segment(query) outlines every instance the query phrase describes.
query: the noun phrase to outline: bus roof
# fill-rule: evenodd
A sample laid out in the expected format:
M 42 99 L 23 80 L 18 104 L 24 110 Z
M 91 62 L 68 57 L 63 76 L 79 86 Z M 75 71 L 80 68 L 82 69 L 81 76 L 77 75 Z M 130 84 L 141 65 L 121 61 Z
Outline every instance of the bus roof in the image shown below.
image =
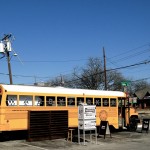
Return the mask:
M 63 87 L 45 87 L 35 86 L 19 85 L 10 85 L 2 84 L 0 85 L 3 89 L 4 88 L 5 91 L 10 92 L 21 92 L 32 93 L 47 94 L 45 93 L 50 94 L 61 94 L 78 95 L 87 96 L 85 95 L 89 96 L 87 95 L 94 96 L 105 96 L 103 95 L 109 96 L 124 97 L 125 95 L 125 93 L 120 91 L 110 91 L 98 90 L 82 89 L 65 88 Z

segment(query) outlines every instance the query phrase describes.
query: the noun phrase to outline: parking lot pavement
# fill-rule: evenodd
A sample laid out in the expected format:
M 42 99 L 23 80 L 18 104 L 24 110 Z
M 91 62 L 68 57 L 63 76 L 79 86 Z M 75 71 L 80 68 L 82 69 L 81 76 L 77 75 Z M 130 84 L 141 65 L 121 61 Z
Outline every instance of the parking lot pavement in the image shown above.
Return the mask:
M 66 141 L 65 139 L 49 140 L 40 141 L 28 142 L 25 140 L 20 140 L 10 141 L 0 142 L 0 150 L 2 149 L 3 150 L 92 150 L 100 150 L 98 149 L 105 150 L 128 150 L 126 149 L 135 150 L 144 150 L 149 149 L 150 145 L 150 133 L 146 133 L 146 131 L 141 132 L 141 124 L 139 124 L 136 132 L 130 132 L 126 131 L 120 132 L 111 133 L 111 138 L 110 135 L 106 135 L 106 136 L 105 140 L 103 136 L 97 138 L 97 144 L 94 136 L 92 136 L 92 142 L 90 142 L 90 135 L 88 134 L 86 134 L 86 139 L 85 146 L 82 139 L 81 140 L 81 144 L 78 144 L 78 135 L 74 136 L 73 141 L 74 142 Z
M 135 150 L 144 150 L 149 149 L 150 145 L 150 133 L 146 133 L 145 130 L 142 134 L 141 132 L 141 129 L 140 126 L 137 130 L 137 132 L 127 132 L 127 131 L 111 133 L 112 137 L 111 139 L 109 135 L 106 135 L 106 136 L 105 140 L 103 137 L 97 138 L 97 144 L 95 144 L 95 140 L 94 136 L 91 144 L 90 140 L 89 135 L 86 135 L 86 143 L 84 146 L 82 141 L 80 145 L 79 145 L 77 141 L 78 140 L 73 140 L 73 142 L 66 141 L 65 139 L 50 140 L 40 141 L 28 142 L 25 140 L 10 141 L 0 142 L 0 149 L 5 150 L 92 150 L 100 150 L 98 149 L 105 150 L 128 150 L 126 149 Z

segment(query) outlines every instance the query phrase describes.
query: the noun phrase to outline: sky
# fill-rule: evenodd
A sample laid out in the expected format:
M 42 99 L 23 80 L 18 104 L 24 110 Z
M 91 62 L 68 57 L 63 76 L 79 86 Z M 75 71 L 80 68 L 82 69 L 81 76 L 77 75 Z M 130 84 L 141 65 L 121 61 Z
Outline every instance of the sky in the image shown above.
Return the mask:
M 13 78 L 13 84 L 33 84 L 36 82 L 45 82 L 50 79 L 71 74 L 76 67 L 82 67 L 86 66 L 87 62 L 90 57 L 97 57 L 103 60 L 103 46 L 105 50 L 106 60 L 106 69 L 113 69 L 137 64 L 150 60 L 150 0 L 6 0 L 0 0 L 0 39 L 4 38 L 4 34 L 12 34 L 12 45 L 13 51 L 10 52 L 11 58 L 11 67 Z M 117 70 L 120 72 L 126 77 L 134 81 L 137 80 L 146 79 L 146 81 L 150 82 L 150 63 L 144 64 Z M 4 83 L 9 84 L 8 68 L 6 57 L 2 58 L 3 54 L 0 54 L 0 83 Z M 17 57 L 12 55 L 17 52 Z

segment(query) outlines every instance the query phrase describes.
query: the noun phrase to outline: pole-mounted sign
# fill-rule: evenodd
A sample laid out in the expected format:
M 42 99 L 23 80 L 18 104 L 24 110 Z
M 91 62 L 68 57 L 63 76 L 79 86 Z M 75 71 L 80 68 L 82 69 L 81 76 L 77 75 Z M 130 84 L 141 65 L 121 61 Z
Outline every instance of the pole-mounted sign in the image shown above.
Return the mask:
M 131 81 L 124 81 L 120 83 L 122 84 L 120 85 L 125 86 L 129 86 L 130 82 Z

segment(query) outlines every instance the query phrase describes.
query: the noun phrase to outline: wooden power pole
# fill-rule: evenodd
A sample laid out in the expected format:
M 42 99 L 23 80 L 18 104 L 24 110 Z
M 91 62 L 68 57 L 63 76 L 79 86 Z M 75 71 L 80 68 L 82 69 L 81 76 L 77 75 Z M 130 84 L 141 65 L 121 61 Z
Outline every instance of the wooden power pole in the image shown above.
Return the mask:
M 105 86 L 105 90 L 107 90 L 107 81 L 106 68 L 106 63 L 105 50 L 103 46 L 103 52 L 104 64 L 104 80 Z
M 4 48 L 4 53 L 6 53 L 7 61 L 8 65 L 8 69 L 9 73 L 10 84 L 13 84 L 12 75 L 11 69 L 10 58 L 10 54 L 9 54 L 11 51 L 11 47 L 10 42 L 9 38 L 10 39 L 12 35 L 10 34 L 6 35 L 5 34 L 1 41 L 3 41 L 4 45 L 5 45 Z

